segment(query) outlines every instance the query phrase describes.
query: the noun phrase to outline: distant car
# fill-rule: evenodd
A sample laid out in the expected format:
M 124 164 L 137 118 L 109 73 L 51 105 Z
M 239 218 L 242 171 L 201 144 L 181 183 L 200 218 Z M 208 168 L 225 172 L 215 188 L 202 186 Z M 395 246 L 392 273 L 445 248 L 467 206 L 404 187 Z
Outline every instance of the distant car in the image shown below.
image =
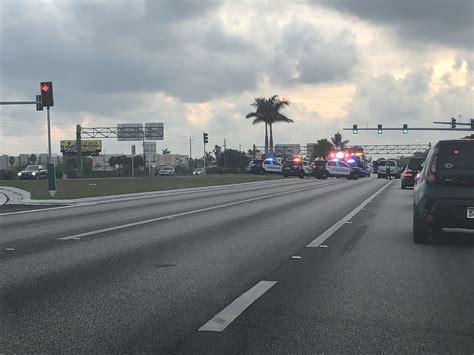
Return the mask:
M 304 160 L 300 158 L 290 158 L 283 163 L 282 170 L 282 174 L 284 178 L 291 176 L 298 176 L 299 178 L 303 178 L 307 175 L 311 175 L 312 171 L 309 162 Z
M 197 168 L 193 171 L 193 175 L 203 175 L 205 172 L 204 168 Z
M 20 180 L 32 180 L 47 179 L 47 170 L 45 166 L 41 165 L 28 165 L 24 170 L 20 171 L 17 175 Z
M 409 161 L 406 167 L 401 175 L 401 189 L 405 189 L 408 187 L 414 187 L 415 183 L 415 179 L 418 173 L 421 171 L 423 162 L 424 162 L 424 158 L 414 157 L 409 159 Z
M 443 228 L 458 228 L 474 230 L 474 140 L 461 139 L 439 141 L 430 151 L 414 188 L 413 223 L 413 238 L 415 243 L 426 243 L 430 232 L 442 233 Z
M 312 174 L 315 178 L 320 179 L 326 179 L 330 176 L 326 169 L 327 160 L 315 160 L 311 165 L 312 170 Z
M 173 176 L 175 175 L 175 171 L 174 167 L 169 166 L 165 166 L 165 167 L 160 168 L 158 172 L 158 176 Z
M 357 180 L 360 176 L 360 168 L 356 168 L 359 170 L 355 170 L 355 168 L 351 168 L 348 164 L 338 159 L 334 159 L 327 162 L 326 166 L 326 170 L 329 177 L 344 178 Z
M 389 165 L 390 173 L 391 176 L 396 178 L 400 178 L 401 172 L 395 160 L 380 160 L 382 161 L 378 161 L 378 165 L 377 177 L 380 178 L 385 178 L 386 176 L 386 167 L 387 163 Z
M 267 173 L 275 173 L 280 174 L 282 171 L 282 164 L 280 163 L 276 160 L 272 158 L 267 158 L 269 159 L 266 159 L 262 162 L 261 167 L 262 172 Z
M 254 159 L 250 161 L 248 167 L 247 166 L 247 171 L 250 173 L 258 174 L 262 173 L 262 166 L 263 160 L 259 159 Z

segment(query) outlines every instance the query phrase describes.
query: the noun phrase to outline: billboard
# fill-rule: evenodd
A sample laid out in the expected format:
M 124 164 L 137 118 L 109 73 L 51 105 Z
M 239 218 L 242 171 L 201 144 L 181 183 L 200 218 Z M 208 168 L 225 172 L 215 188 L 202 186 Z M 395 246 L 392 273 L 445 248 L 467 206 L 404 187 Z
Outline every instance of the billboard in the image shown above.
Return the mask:
M 117 140 L 120 141 L 139 141 L 143 140 L 143 125 L 140 123 L 128 123 L 126 124 L 118 124 L 117 127 Z
M 101 152 L 102 148 L 102 140 L 81 140 L 81 149 L 83 155 L 90 155 L 92 156 L 97 155 Z M 77 154 L 77 145 L 76 140 L 60 140 L 60 151 L 65 155 L 73 155 Z
M 275 156 L 284 158 L 289 157 L 295 155 L 301 155 L 301 151 L 300 144 L 276 144 L 275 147 L 274 152 Z
M 145 123 L 145 139 L 148 140 L 163 140 L 164 134 L 164 126 L 162 122 L 157 122 L 159 123 Z

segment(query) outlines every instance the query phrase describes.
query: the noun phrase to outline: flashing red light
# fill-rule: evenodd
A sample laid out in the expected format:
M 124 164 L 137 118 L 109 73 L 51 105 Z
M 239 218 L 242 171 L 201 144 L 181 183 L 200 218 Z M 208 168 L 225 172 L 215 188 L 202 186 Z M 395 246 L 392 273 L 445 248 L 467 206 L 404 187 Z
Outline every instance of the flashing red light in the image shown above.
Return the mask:
M 48 92 L 50 88 L 49 87 L 49 86 L 45 84 L 46 85 L 41 86 L 41 91 Z
M 414 175 L 411 173 L 404 173 L 403 175 L 406 177 L 410 177 Z
M 434 217 L 432 213 L 431 212 L 427 212 L 424 217 L 425 217 L 425 221 L 428 223 L 432 223 L 434 219 Z

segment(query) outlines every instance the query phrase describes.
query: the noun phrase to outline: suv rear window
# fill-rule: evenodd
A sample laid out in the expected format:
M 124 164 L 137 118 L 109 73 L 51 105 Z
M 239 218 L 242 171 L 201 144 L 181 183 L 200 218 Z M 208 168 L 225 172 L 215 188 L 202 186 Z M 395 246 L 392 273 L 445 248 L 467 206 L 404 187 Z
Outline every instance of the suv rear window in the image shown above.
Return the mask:
M 464 142 L 448 142 L 444 143 L 439 146 L 435 168 L 435 178 L 436 182 L 444 185 L 459 186 L 467 186 L 474 187 L 474 141 L 468 141 Z
M 408 169 L 413 170 L 421 170 L 421 165 L 424 161 L 424 159 L 412 159 L 409 161 L 408 168 Z

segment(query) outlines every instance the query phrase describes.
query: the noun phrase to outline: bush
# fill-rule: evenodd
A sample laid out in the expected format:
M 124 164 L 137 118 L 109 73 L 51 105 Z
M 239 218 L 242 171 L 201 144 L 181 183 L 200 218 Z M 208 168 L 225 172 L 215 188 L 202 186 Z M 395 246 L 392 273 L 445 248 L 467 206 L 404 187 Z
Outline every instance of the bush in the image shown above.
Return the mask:
M 8 170 L 0 170 L 0 180 L 13 180 L 17 179 L 17 174 L 14 172 L 16 171 Z

